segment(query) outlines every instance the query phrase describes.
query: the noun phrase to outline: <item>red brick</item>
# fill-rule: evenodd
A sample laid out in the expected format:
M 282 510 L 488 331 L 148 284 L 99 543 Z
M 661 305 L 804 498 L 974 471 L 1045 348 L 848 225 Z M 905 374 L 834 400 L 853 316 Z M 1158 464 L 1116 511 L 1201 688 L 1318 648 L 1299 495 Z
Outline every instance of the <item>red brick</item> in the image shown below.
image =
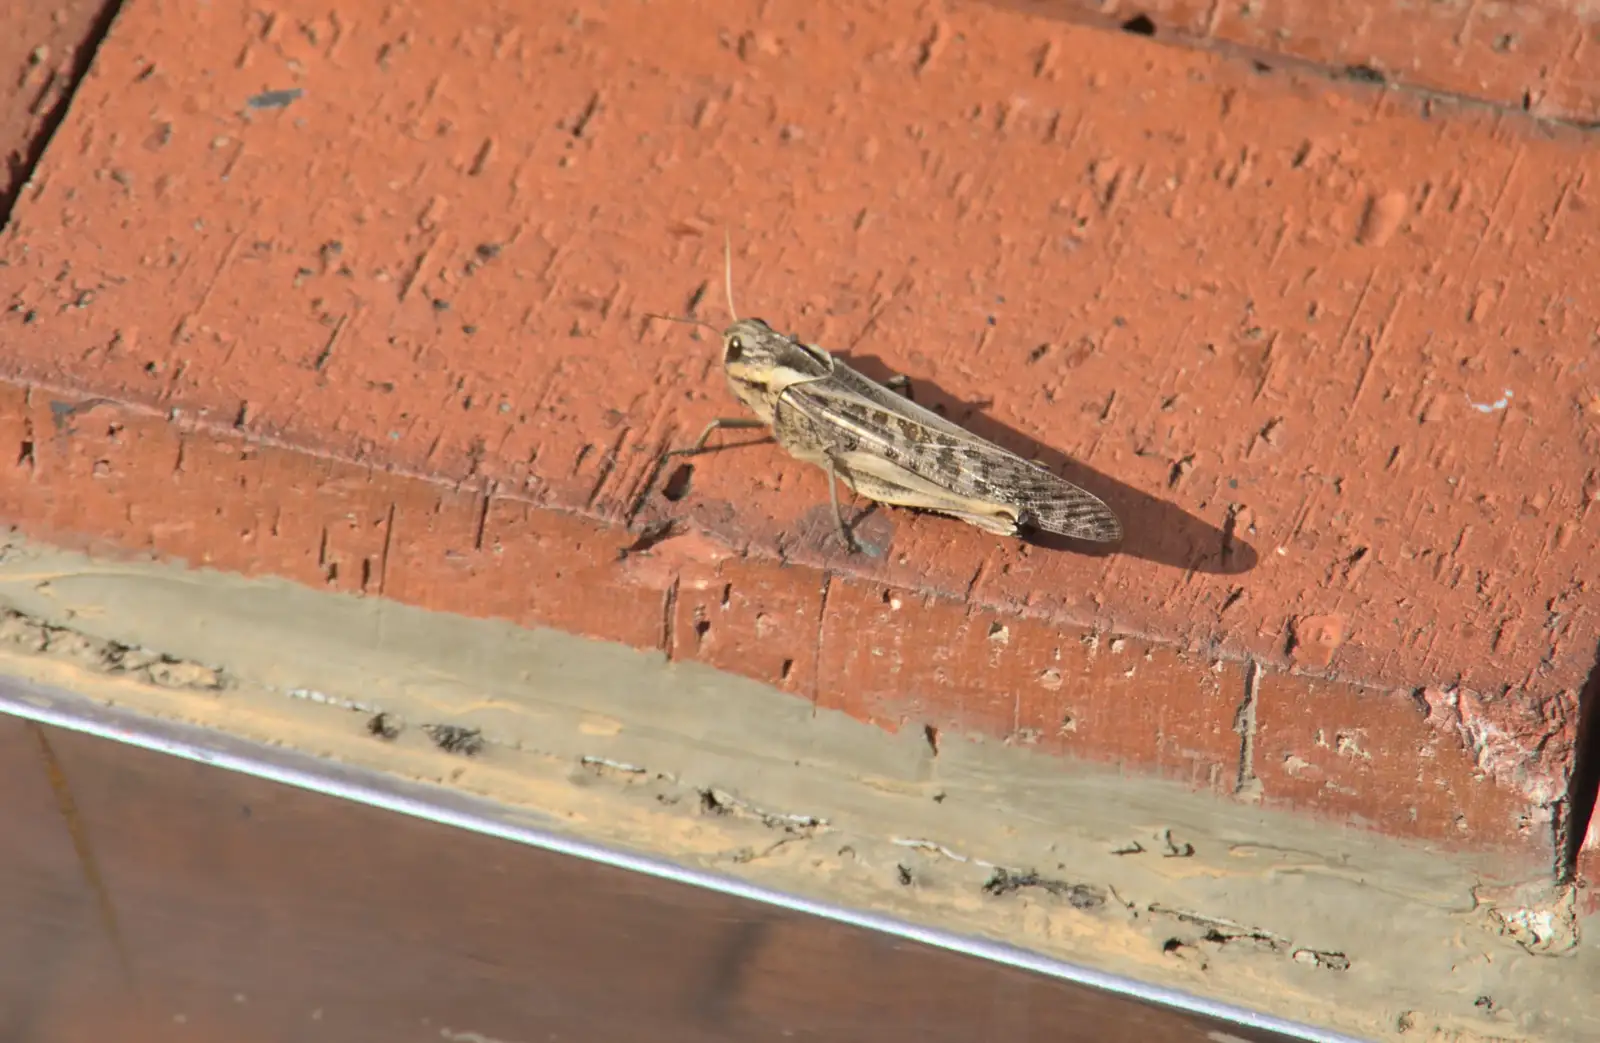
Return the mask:
M 670 652 L 675 657 L 692 658 L 729 671 L 743 674 L 811 699 L 816 691 L 816 672 L 823 599 L 827 582 L 823 574 L 814 569 L 743 560 L 729 560 L 716 565 L 690 565 L 679 573 L 674 597 Z
M 1243 690 L 1241 668 L 1135 639 L 1057 627 L 1039 619 L 971 609 L 947 600 L 888 587 L 846 583 L 830 587 L 823 630 L 819 703 L 886 727 L 932 726 L 938 734 L 969 732 L 1001 736 L 1008 742 L 1158 772 L 1199 787 L 1231 792 L 1240 745 L 1231 723 Z
M 1550 840 L 1552 806 L 1562 795 L 1562 786 L 1548 778 L 1536 780 L 1495 759 L 1520 756 L 1520 769 L 1564 765 L 1570 756 L 1573 731 L 1568 718 L 1548 719 L 1543 734 L 1498 735 L 1491 744 L 1464 742 L 1462 731 L 1420 697 L 1405 691 L 1383 690 L 1278 673 L 1263 673 L 1256 691 L 1253 769 L 1267 802 L 1319 814 L 1388 833 L 1454 842 L 1539 845 Z M 1498 700 L 1502 710 L 1515 705 L 1515 700 Z
M 980 6 L 950 12 L 928 62 L 916 58 L 934 20 L 910 2 L 871 11 L 783 2 L 755 17 L 737 4 L 582 21 L 514 6 L 388 8 L 355 0 L 337 33 L 322 9 L 294 0 L 269 24 L 134 1 L 125 6 L 59 136 L 0 248 L 7 369 L 18 379 L 116 397 L 360 464 L 458 482 L 611 524 L 676 510 L 738 552 L 1050 617 L 1056 624 L 1127 632 L 1281 664 L 1292 619 L 1338 612 L 1350 621 L 1333 668 L 1359 683 L 1409 687 L 1445 677 L 1537 701 L 1583 677 L 1600 620 L 1574 611 L 1600 543 L 1581 519 L 1600 439 L 1578 372 L 1600 318 L 1600 293 L 1574 277 L 1592 251 L 1587 138 L 1481 110 L 1315 79 L 1256 75 L 1247 63 Z M 689 500 L 633 515 L 656 452 L 732 409 L 707 339 L 643 315 L 673 310 L 721 271 L 719 226 L 731 221 L 741 308 L 913 376 L 919 395 L 974 416 L 974 426 L 1081 477 L 1122 513 L 1129 537 L 1111 558 L 1024 550 L 949 521 L 886 510 L 867 524 L 889 544 L 881 560 L 844 560 L 829 530 L 822 476 L 767 446 L 702 458 Z M 353 567 L 370 558 L 381 527 L 373 517 L 330 530 Z M 249 108 L 263 89 L 304 87 L 285 108 Z M 758 22 L 774 44 L 738 57 L 737 34 Z M 1379 236 L 1368 215 L 1399 193 L 1402 205 Z M 508 81 L 542 84 L 484 108 Z M 1036 71 L 1044 46 L 1080 57 Z M 517 25 L 500 43 L 474 26 Z
M 1134 8 L 1113 5 L 1111 18 L 1100 13 L 1107 6 L 1090 0 L 1004 0 L 1010 6 L 1035 13 L 1103 25 L 1123 25 L 1138 14 L 1151 19 L 1158 40 L 1238 50 L 1267 65 L 1294 70 L 1306 62 L 1343 77 L 1378 76 L 1387 84 L 1483 100 L 1508 110 L 1527 110 L 1542 118 L 1589 122 L 1600 118 L 1600 77 L 1594 73 L 1595 16 L 1584 7 L 1547 0 L 1509 4 L 1375 4 L 1336 0 L 1315 4 L 1230 4 L 1204 0 L 1149 0 Z
M 18 175 L 24 175 L 43 146 L 52 121 L 69 100 L 79 64 L 85 61 L 98 41 L 97 22 L 104 17 L 106 5 L 95 0 L 51 0 L 47 3 L 8 4 L 0 14 L 0 158 L 0 209 L 4 209 L 23 187 Z

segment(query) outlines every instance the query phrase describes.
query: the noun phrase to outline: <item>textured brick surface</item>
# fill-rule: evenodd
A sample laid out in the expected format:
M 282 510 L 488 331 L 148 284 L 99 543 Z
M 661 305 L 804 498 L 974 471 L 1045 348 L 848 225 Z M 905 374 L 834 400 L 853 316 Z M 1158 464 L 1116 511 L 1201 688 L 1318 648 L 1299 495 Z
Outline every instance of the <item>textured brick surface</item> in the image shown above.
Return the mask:
M 895 727 L 909 715 L 938 729 L 942 726 L 966 727 L 1038 748 L 1155 769 L 1200 787 L 1232 793 L 1241 742 L 1231 725 L 1243 691 L 1241 666 L 1129 639 L 997 612 L 975 611 L 954 601 L 902 589 L 857 583 L 830 590 L 823 632 L 820 701 Z
M 1391 832 L 1407 833 L 1422 828 L 1434 835 L 1525 837 L 1532 845 L 1549 841 L 1553 826 L 1548 811 L 1562 795 L 1564 780 L 1558 769 L 1571 754 L 1572 724 L 1559 709 L 1556 718 L 1541 721 L 1537 739 L 1525 734 L 1521 742 L 1503 741 L 1498 749 L 1486 749 L 1482 737 L 1431 711 L 1427 701 L 1407 691 L 1367 689 L 1266 672 L 1256 694 L 1256 735 L 1250 768 L 1269 802 L 1310 809 Z M 1538 749 L 1544 756 L 1522 752 L 1520 765 L 1502 765 L 1499 756 Z
M 1263 3 L 1246 0 L 1154 0 L 1133 6 L 1089 0 L 994 0 L 1002 5 L 1039 15 L 1121 27 L 1181 43 L 1236 48 L 1269 65 L 1278 60 L 1322 66 L 1337 75 L 1474 99 L 1543 118 L 1588 124 L 1600 120 L 1600 69 L 1595 52 L 1600 45 L 1600 22 L 1591 6 L 1552 0 L 1488 4 L 1472 0 L 1434 0 L 1428 3 L 1390 3 L 1336 0 L 1312 4 Z
M 352 595 L 381 595 L 462 614 L 558 627 L 732 670 L 896 731 L 911 729 L 929 743 L 995 740 L 1162 775 L 1229 798 L 1271 803 L 1398 835 L 1447 843 L 1521 850 L 1532 865 L 1548 860 L 1549 818 L 1574 729 L 1558 700 L 1548 718 L 1518 722 L 1492 718 L 1522 704 L 1435 690 L 1416 696 L 1268 670 L 1211 654 L 1011 613 L 801 565 L 732 556 L 716 541 L 684 537 L 639 550 L 638 534 L 603 522 L 483 498 L 479 493 L 251 442 L 238 432 L 207 430 L 128 408 L 0 387 L 0 441 L 24 447 L 26 457 L 0 470 L 0 517 L 20 519 L 31 534 L 111 554 L 147 554 L 250 575 L 274 575 Z
M 1532 843 L 1567 766 L 1573 703 L 1600 629 L 1591 601 L 1600 477 L 1600 297 L 1583 273 L 1597 261 L 1592 149 L 1578 130 L 1322 76 L 1259 73 L 1247 62 L 989 5 L 608 5 L 536 12 L 521 5 L 284 4 L 273 13 L 129 0 L 0 243 L 5 412 L 4 513 L 40 536 L 85 540 L 651 646 L 744 672 L 889 726 L 968 729 L 1442 840 Z M 646 489 L 657 453 L 733 410 L 705 336 L 644 314 L 689 309 L 717 323 L 723 226 L 731 228 L 739 308 L 844 352 L 870 371 L 910 373 L 918 397 L 1102 493 L 1130 533 L 1118 553 L 1096 556 L 1017 545 L 942 519 L 880 509 L 861 524 L 878 557 L 846 559 L 832 534 L 824 477 L 764 445 L 701 457 L 680 500 Z M 1336 742 L 1370 711 L 1391 728 L 1353 757 Z M 1368 693 L 1467 692 L 1444 710 Z M 1505 747 L 1478 743 L 1502 719 L 1518 723 Z
M 51 0 L 47 2 L 8 4 L 0 16 L 0 154 L 5 160 L 0 172 L 0 209 L 6 208 L 14 198 L 42 146 L 52 118 L 67 101 L 78 69 L 98 39 L 98 25 L 106 5 L 95 0 Z

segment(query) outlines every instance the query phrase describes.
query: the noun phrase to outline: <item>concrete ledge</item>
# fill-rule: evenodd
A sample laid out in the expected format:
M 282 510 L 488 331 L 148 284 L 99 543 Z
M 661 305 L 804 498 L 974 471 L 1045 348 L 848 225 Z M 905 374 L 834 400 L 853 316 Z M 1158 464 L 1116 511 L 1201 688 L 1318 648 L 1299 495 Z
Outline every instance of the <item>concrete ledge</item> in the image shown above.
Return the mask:
M 805 896 L 1003 942 L 1139 979 L 1378 1039 L 1411 1030 L 1469 1038 L 1582 1038 L 1598 1028 L 1580 985 L 1596 972 L 1594 947 L 1573 948 L 1578 926 L 1572 893 L 1508 872 L 1506 862 L 1326 827 L 1290 815 L 968 737 L 949 736 L 936 754 L 917 736 L 896 736 L 699 665 L 543 630 L 470 620 L 268 580 L 249 581 L 205 570 L 102 562 L 12 542 L 0 564 L 0 672 L 64 688 L 132 712 L 190 724 L 488 798 L 572 837 L 634 850 Z

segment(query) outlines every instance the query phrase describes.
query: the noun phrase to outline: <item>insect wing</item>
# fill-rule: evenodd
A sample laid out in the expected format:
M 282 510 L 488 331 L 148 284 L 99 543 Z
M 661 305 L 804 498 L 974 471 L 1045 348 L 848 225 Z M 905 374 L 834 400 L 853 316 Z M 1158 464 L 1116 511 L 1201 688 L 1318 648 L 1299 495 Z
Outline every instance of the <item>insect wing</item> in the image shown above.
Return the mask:
M 1098 542 L 1116 542 L 1123 534 L 1115 515 L 1099 498 L 879 385 L 836 360 L 831 379 L 793 386 L 784 392 L 784 399 L 821 429 L 834 437 L 837 449 L 871 452 L 954 494 L 1019 509 L 1028 525 L 1047 532 Z

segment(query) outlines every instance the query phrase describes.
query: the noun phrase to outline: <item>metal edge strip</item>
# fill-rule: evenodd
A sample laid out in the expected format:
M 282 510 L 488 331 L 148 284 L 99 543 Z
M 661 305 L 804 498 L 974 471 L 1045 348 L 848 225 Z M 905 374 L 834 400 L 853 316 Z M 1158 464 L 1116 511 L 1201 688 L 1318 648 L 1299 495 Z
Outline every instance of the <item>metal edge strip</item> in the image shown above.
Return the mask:
M 665 860 L 611 848 L 509 820 L 513 808 L 480 797 L 241 738 L 194 725 L 149 716 L 23 679 L 0 676 L 0 713 L 200 763 L 473 832 L 897 937 L 1180 1011 L 1312 1043 L 1369 1043 L 1360 1039 L 1156 985 L 1058 960 L 1015 946 L 951 932 L 781 892 L 719 874 L 684 867 Z

